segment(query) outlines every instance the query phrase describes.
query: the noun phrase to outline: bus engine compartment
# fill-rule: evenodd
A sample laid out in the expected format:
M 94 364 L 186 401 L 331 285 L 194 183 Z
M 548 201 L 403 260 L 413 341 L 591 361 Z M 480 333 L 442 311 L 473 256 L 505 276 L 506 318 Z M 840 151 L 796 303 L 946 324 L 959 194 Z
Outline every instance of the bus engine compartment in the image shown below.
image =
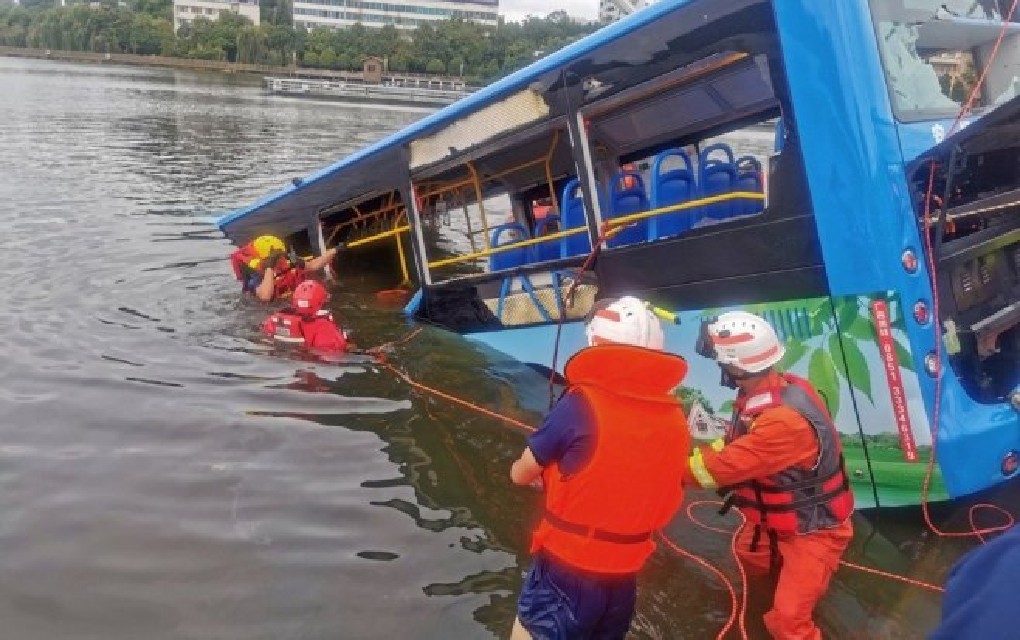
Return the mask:
M 1020 99 L 1014 99 L 951 137 L 914 163 L 911 177 L 918 204 L 918 219 L 927 250 L 934 256 L 940 318 L 945 349 L 967 392 L 978 402 L 999 402 L 1010 396 L 1020 384 Z M 926 193 L 932 195 L 925 207 Z

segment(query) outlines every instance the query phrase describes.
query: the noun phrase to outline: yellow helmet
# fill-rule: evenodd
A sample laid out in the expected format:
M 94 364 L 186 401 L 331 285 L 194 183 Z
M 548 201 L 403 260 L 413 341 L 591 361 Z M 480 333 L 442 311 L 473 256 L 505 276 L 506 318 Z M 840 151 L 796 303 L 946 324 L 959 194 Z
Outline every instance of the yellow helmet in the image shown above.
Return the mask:
M 286 251 L 286 247 L 283 241 L 276 236 L 268 235 L 263 235 L 256 238 L 253 242 L 253 247 L 260 258 L 267 258 L 273 250 Z

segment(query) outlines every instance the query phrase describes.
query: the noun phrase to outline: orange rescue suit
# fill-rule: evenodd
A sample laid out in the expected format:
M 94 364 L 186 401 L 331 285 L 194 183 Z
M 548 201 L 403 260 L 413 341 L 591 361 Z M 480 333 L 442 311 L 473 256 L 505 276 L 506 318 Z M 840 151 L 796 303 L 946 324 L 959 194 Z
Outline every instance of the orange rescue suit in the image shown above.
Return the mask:
M 669 522 L 684 498 L 681 484 L 690 443 L 687 422 L 677 397 L 671 393 L 687 373 L 687 363 L 679 356 L 632 346 L 614 344 L 585 348 L 569 360 L 564 371 L 571 391 L 580 391 L 592 409 L 595 426 L 595 447 L 590 461 L 583 469 L 569 476 L 563 474 L 555 462 L 544 469 L 545 513 L 534 534 L 531 552 L 544 551 L 570 566 L 605 574 L 636 574 L 654 550 L 653 533 Z
M 819 640 L 822 634 L 812 618 L 813 609 L 827 590 L 829 581 L 836 570 L 841 556 L 853 535 L 850 517 L 853 507 L 852 495 L 844 483 L 843 490 L 834 492 L 832 499 L 806 508 L 811 514 L 799 513 L 792 528 L 784 526 L 782 532 L 768 529 L 768 519 L 760 517 L 753 507 L 740 506 L 750 521 L 738 532 L 737 551 L 741 561 L 752 575 L 767 573 L 778 559 L 781 566 L 772 608 L 764 615 L 764 622 L 772 637 L 778 640 Z M 760 413 L 747 408 L 758 397 L 775 392 L 790 384 L 805 385 L 806 381 L 772 372 L 748 395 L 741 391 L 737 400 L 738 412 L 728 438 L 696 449 L 691 459 L 688 478 L 705 488 L 727 487 L 782 477 L 783 472 L 794 470 L 804 473 L 815 468 L 824 457 L 830 460 L 839 452 L 838 436 L 825 410 L 815 419 L 824 420 L 825 425 L 813 425 L 799 410 L 770 401 Z M 823 427 L 832 431 L 823 439 L 835 451 L 821 452 L 819 430 Z M 828 482 L 844 481 L 841 476 L 832 476 Z M 752 416 L 744 426 L 735 422 Z M 820 402 L 811 390 L 811 402 Z M 762 529 L 768 534 L 768 539 L 761 539 Z M 738 426 L 741 436 L 732 437 Z

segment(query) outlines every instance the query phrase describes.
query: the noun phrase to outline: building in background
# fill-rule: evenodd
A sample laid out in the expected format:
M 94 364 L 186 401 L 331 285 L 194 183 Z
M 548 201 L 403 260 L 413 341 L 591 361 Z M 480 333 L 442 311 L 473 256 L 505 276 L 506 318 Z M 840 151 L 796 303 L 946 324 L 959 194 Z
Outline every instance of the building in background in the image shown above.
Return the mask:
M 613 22 L 649 5 L 651 3 L 647 0 L 600 0 L 599 5 L 599 21 L 605 24 Z
M 174 30 L 178 31 L 183 25 L 188 24 L 198 17 L 202 17 L 212 20 L 218 20 L 221 11 L 230 11 L 248 18 L 257 26 L 260 22 L 260 9 L 258 0 L 174 0 L 173 8 Z
M 296 28 L 311 29 L 317 27 L 346 28 L 358 23 L 367 27 L 378 28 L 390 24 L 399 29 L 414 29 L 424 24 L 444 21 L 451 18 L 458 18 L 493 27 L 497 24 L 499 7 L 498 0 L 398 0 L 391 2 L 383 2 L 364 0 L 293 0 L 293 23 Z

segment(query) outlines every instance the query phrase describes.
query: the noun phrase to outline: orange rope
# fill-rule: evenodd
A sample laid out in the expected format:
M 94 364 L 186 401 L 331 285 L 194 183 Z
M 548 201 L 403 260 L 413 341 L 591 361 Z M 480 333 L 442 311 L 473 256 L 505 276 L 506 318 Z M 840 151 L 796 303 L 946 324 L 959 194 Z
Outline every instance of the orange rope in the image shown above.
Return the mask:
M 736 543 L 739 531 L 746 521 L 740 513 L 741 525 L 734 531 L 702 523 L 694 514 L 694 508 L 704 505 L 717 506 L 724 504 L 719 501 L 693 501 L 686 508 L 686 515 L 693 524 L 709 531 L 722 534 L 731 534 L 730 551 L 734 558 L 740 577 L 742 595 L 738 604 L 736 594 L 736 588 L 723 572 L 706 559 L 682 548 L 659 531 L 659 538 L 676 554 L 691 560 L 713 573 L 725 586 L 730 596 L 730 613 L 726 623 L 717 636 L 717 640 L 722 640 L 733 627 L 735 618 L 739 619 L 738 628 L 743 640 L 747 640 L 746 617 L 748 593 L 746 572 L 737 553 Z M 518 428 L 529 433 L 538 430 L 533 426 L 438 389 L 418 382 L 386 360 L 384 351 L 394 346 L 406 343 L 422 332 L 425 327 L 419 327 L 402 338 L 369 349 L 365 352 L 374 355 L 379 365 L 388 370 L 413 388 L 430 394 Z M 919 580 L 841 560 L 839 564 L 853 569 L 940 593 L 944 591 L 942 587 Z M 991 505 L 977 505 L 971 509 L 971 517 L 976 507 L 984 506 L 1005 511 Z
M 689 559 L 713 573 L 725 586 L 730 596 L 730 613 L 725 625 L 717 635 L 717 640 L 723 640 L 729 631 L 733 627 L 738 609 L 736 590 L 732 583 L 721 570 L 705 559 L 693 553 L 687 551 L 675 543 L 659 531 L 659 539 L 676 554 Z
M 995 505 L 983 503 L 972 506 L 968 515 L 971 531 L 950 532 L 941 529 L 932 521 L 928 498 L 936 460 L 937 439 L 941 406 L 942 376 L 943 371 L 941 339 L 942 330 L 940 318 L 940 299 L 936 277 L 936 268 L 933 243 L 931 208 L 936 171 L 936 161 L 930 161 L 930 171 L 924 204 L 924 221 L 923 230 L 933 301 L 933 330 L 935 334 L 934 401 L 931 429 L 932 447 L 923 482 L 921 499 L 922 513 L 926 526 L 938 537 L 976 537 L 983 543 L 984 535 L 1003 531 L 1015 525 L 1015 519 L 1011 513 Z M 966 114 L 970 111 L 1001 44 L 1020 0 L 1013 0 L 1008 13 L 1004 18 L 996 41 L 978 79 L 952 125 L 948 135 L 953 134 Z M 976 527 L 974 512 L 981 508 L 994 510 L 1006 516 L 1006 524 L 980 529 Z M 948 201 L 940 204 L 942 216 L 948 209 Z

